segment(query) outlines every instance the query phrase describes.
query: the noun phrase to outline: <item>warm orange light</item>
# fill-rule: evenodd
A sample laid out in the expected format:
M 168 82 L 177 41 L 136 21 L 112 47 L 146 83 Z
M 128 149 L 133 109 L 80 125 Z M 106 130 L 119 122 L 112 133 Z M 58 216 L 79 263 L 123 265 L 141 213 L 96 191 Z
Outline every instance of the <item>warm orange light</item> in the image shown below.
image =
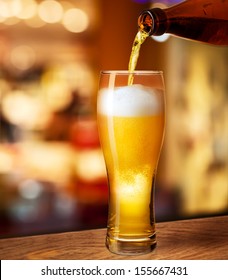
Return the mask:
M 74 9 L 70 9 L 65 12 L 62 23 L 67 30 L 74 33 L 79 33 L 85 31 L 88 27 L 89 23 L 89 19 L 87 14 L 82 10 L 81 9 L 73 8 Z
M 20 13 L 22 9 L 22 5 L 21 1 L 17 0 L 8 0 L 6 1 L 0 1 L 0 14 L 1 16 L 6 18 L 15 16 Z
M 26 70 L 30 68 L 34 65 L 36 57 L 36 55 L 33 49 L 30 47 L 26 45 L 22 45 L 14 48 L 11 53 L 10 59 L 12 64 L 17 68 L 21 70 Z
M 55 23 L 59 22 L 62 18 L 63 14 L 63 9 L 61 5 L 61 4 L 54 0 L 47 0 L 40 3 L 38 9 L 38 14 L 43 21 L 47 23 Z
M 37 4 L 35 0 L 23 0 L 23 9 L 21 9 L 21 10 L 16 16 L 21 19 L 27 19 L 31 18 L 36 15 L 37 9 Z

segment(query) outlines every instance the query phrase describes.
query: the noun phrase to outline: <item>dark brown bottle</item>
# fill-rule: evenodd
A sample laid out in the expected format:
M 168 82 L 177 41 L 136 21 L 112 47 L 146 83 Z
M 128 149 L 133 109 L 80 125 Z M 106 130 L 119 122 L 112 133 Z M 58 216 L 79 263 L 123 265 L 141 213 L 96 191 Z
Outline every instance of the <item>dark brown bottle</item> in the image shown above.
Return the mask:
M 165 9 L 155 8 L 143 11 L 138 18 L 138 25 L 140 30 L 144 31 L 150 35 L 157 36 L 167 33 L 184 38 L 208 43 L 216 45 L 228 45 L 228 0 L 188 0 Z

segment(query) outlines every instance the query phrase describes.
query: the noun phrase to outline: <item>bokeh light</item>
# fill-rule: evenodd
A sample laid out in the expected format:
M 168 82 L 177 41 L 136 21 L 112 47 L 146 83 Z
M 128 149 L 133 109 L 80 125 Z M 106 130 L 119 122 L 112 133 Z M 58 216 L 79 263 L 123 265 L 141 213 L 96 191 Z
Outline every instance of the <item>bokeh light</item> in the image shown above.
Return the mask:
M 10 57 L 11 62 L 13 65 L 15 67 L 21 70 L 26 70 L 30 68 L 34 65 L 36 59 L 36 55 L 34 51 L 30 46 L 25 45 L 21 45 L 16 47 L 12 50 Z
M 45 125 L 48 120 L 50 116 L 48 111 L 40 99 L 34 97 L 34 96 L 27 94 L 21 90 L 14 90 L 7 94 L 2 100 L 2 111 L 7 120 L 14 124 L 27 129 L 41 128 Z
M 5 18 L 4 23 L 4 24 L 10 26 L 8 25 L 13 25 L 17 24 L 20 20 L 19 18 L 15 17 L 7 17 L 9 18 Z
M 79 33 L 84 31 L 88 28 L 89 24 L 89 20 L 88 16 L 83 10 L 75 8 L 74 8 L 66 11 L 63 18 L 63 24 L 66 29 L 71 32 L 75 33 Z
M 30 179 L 28 179 L 21 182 L 18 187 L 18 190 L 21 196 L 26 199 L 35 199 L 41 195 L 43 188 L 42 184 L 37 181 Z
M 43 21 L 47 23 L 56 23 L 60 21 L 61 21 L 63 14 L 63 9 L 61 5 L 61 4 L 54 0 L 45 0 L 39 4 L 38 10 L 38 14 Z
M 21 1 L 17 0 L 8 0 L 6 1 L 0 1 L 0 14 L 1 16 L 6 18 L 15 16 L 20 13 L 22 9 L 22 5 Z
M 11 153 L 4 149 L 1 149 L 0 147 L 0 173 L 5 173 L 9 172 L 14 169 L 13 168 L 14 163 L 13 162 L 13 158 Z
M 37 13 L 35 13 L 34 16 L 30 17 L 25 19 L 24 21 L 26 25 L 32 28 L 39 28 L 45 25 L 46 23 L 39 17 Z
M 21 19 L 27 19 L 31 18 L 36 15 L 37 9 L 37 4 L 35 0 L 23 0 L 23 9 L 21 9 L 21 10 L 16 16 Z

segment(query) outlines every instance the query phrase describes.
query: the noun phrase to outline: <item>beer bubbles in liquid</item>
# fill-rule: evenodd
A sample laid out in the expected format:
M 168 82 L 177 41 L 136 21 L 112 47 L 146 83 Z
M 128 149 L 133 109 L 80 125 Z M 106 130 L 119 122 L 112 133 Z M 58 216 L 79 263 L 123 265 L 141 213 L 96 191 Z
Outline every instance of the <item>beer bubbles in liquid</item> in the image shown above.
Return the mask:
M 163 135 L 164 118 L 163 113 L 163 100 L 162 102 L 160 91 L 137 84 L 113 89 L 104 89 L 100 91 L 98 103 L 99 105 L 98 109 L 101 129 L 100 128 L 103 148 L 108 171 L 109 182 L 112 182 L 110 189 L 111 194 L 109 204 L 109 220 L 108 224 L 109 232 L 109 237 L 113 239 L 130 238 L 128 239 L 143 238 L 154 233 L 154 223 L 149 208 L 152 191 L 151 179 L 156 168 L 157 160 L 160 150 L 160 145 Z M 154 131 L 154 133 L 148 135 L 148 131 Z

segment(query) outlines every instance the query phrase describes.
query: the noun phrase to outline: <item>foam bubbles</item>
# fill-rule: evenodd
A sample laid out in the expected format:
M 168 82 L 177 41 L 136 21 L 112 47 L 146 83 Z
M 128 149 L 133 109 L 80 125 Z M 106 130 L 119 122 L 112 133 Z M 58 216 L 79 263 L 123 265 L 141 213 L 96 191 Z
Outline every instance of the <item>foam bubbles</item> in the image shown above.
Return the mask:
M 100 90 L 98 100 L 98 112 L 104 114 L 108 115 L 121 116 L 138 116 L 153 115 L 157 114 L 162 111 L 162 102 L 161 93 L 159 90 L 150 88 L 151 87 L 145 87 L 141 85 L 132 85 L 130 86 L 121 87 L 113 89 L 104 89 Z

